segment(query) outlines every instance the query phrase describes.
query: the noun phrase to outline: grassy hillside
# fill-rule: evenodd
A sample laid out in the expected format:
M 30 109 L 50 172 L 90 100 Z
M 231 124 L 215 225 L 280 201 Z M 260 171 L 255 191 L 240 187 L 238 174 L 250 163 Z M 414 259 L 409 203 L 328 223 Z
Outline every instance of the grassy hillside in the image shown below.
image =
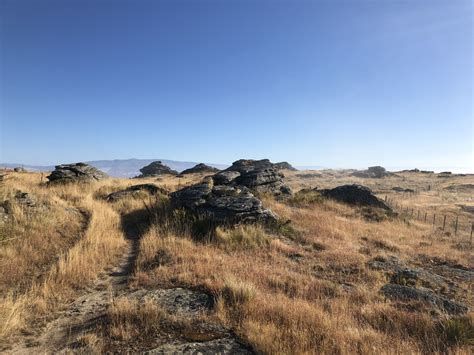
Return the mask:
M 181 211 L 172 211 L 167 196 L 140 194 L 111 203 L 105 201 L 106 194 L 134 184 L 149 182 L 172 191 L 200 180 L 201 176 L 141 180 L 111 179 L 88 184 L 48 186 L 42 182 L 40 174 L 10 172 L 1 184 L 0 201 L 9 200 L 9 215 L 0 225 L 0 350 L 16 353 L 52 352 L 66 348 L 74 352 L 143 351 L 171 343 L 212 341 L 232 337 L 252 352 L 271 353 L 471 353 L 473 344 L 473 287 L 474 262 L 467 229 L 455 237 L 421 220 L 395 216 L 377 219 L 364 208 L 349 206 L 309 195 L 298 195 L 285 201 L 266 195 L 260 196 L 265 206 L 279 215 L 281 223 L 272 229 L 256 225 L 217 228 L 213 233 L 197 235 L 189 217 Z M 472 176 L 439 178 L 434 174 L 406 173 L 382 179 L 358 179 L 341 172 L 287 172 L 289 182 L 296 191 L 304 187 L 331 187 L 356 182 L 369 186 L 383 199 L 386 195 L 400 205 L 462 216 L 463 221 L 472 221 L 472 215 L 459 206 L 472 204 Z M 408 276 L 396 277 L 385 267 L 395 263 L 427 275 L 435 281 L 428 283 L 421 276 L 415 280 L 416 286 L 469 307 L 465 314 L 448 314 L 424 302 L 391 300 L 380 292 L 387 283 L 408 287 L 414 281 Z M 156 295 L 182 289 L 209 296 L 213 305 L 195 315 L 170 311 L 169 305 Z M 15 198 L 17 190 L 28 193 L 34 200 L 34 208 Z M 406 194 L 393 191 L 396 186 L 414 189 L 414 193 Z M 64 332 L 79 324 L 77 332 Z

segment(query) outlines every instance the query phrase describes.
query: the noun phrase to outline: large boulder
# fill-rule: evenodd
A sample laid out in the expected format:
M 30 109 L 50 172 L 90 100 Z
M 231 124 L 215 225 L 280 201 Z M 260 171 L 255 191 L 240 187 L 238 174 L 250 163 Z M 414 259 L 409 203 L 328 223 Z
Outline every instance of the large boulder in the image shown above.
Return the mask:
M 299 171 L 295 168 L 289 163 L 285 161 L 281 162 L 279 162 L 274 164 L 274 167 L 278 170 L 282 170 Z
M 209 166 L 203 163 L 200 163 L 191 168 L 185 170 L 180 173 L 180 175 L 183 175 L 197 173 L 214 173 L 219 172 L 219 169 Z
M 165 165 L 160 161 L 155 161 L 144 167 L 140 169 L 141 175 L 137 176 L 138 178 L 151 177 L 155 177 L 163 175 L 178 175 L 178 172 Z
M 257 222 L 272 223 L 277 221 L 277 216 L 272 212 L 264 208 L 261 201 L 252 194 L 249 189 L 242 186 L 214 185 L 212 178 L 208 177 L 198 184 L 184 188 L 171 194 L 171 199 L 172 205 L 176 208 L 182 208 L 204 219 L 211 219 L 213 222 L 226 224 L 247 223 Z
M 160 194 L 167 195 L 170 193 L 165 189 L 152 184 L 140 184 L 138 185 L 134 185 L 122 190 L 111 193 L 105 198 L 109 202 L 114 202 L 126 197 L 132 197 L 139 196 L 144 193 L 151 195 L 155 195 Z
M 367 170 L 361 171 L 357 171 L 352 174 L 354 176 L 364 178 L 381 178 L 392 175 L 392 173 L 388 172 L 384 167 L 380 166 L 371 166 L 373 167 L 369 167 Z
M 51 183 L 56 182 L 64 183 L 69 182 L 85 182 L 96 181 L 104 179 L 108 177 L 108 175 L 94 167 L 89 165 L 85 163 L 75 163 L 73 164 L 65 164 L 56 166 L 55 169 L 47 178 Z
M 391 208 L 383 201 L 377 198 L 369 188 L 361 185 L 354 184 L 352 185 L 343 185 L 332 189 L 328 189 L 320 190 L 321 195 L 328 198 L 341 202 L 353 205 L 363 206 L 367 206 L 385 209 L 386 210 L 391 211 Z
M 287 195 L 291 194 L 291 189 L 283 183 L 284 176 L 268 159 L 258 160 L 248 160 L 242 159 L 233 163 L 232 166 L 214 175 L 213 177 L 215 185 L 221 185 L 244 186 L 256 192 L 268 192 L 277 195 Z

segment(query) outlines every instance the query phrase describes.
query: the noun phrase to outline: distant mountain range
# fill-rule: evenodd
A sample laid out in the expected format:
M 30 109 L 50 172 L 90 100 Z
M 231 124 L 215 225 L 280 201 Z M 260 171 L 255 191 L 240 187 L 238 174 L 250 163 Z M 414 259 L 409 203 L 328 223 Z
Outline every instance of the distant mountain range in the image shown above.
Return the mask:
M 162 159 L 117 159 L 115 160 L 108 160 L 86 161 L 85 163 L 89 164 L 97 168 L 113 177 L 128 178 L 139 175 L 139 169 L 149 164 L 154 161 L 160 161 L 174 170 L 181 171 L 195 166 L 199 162 L 186 162 Z M 0 167 L 12 168 L 17 167 L 22 167 L 30 171 L 50 171 L 54 170 L 54 165 L 48 166 L 27 165 L 16 163 L 0 163 Z M 222 170 L 230 165 L 207 163 L 206 164 Z

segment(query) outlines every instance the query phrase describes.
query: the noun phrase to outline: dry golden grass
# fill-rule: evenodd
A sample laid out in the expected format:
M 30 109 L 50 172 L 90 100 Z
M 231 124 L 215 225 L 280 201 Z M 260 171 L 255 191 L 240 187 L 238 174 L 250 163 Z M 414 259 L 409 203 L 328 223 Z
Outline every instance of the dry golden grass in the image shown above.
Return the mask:
M 161 224 L 150 230 L 142 240 L 135 281 L 136 285 L 153 288 L 181 286 L 206 289 L 217 297 L 217 315 L 222 322 L 231 327 L 260 353 L 411 353 L 444 352 L 469 353 L 470 349 L 465 339 L 458 344 L 447 341 L 443 321 L 432 318 L 429 314 L 411 312 L 393 307 L 379 293 L 379 288 L 388 281 L 384 273 L 370 269 L 366 263 L 373 258 L 384 258 L 392 255 L 409 263 L 422 254 L 456 262 L 473 268 L 471 250 L 457 248 L 455 240 L 443 237 L 429 226 L 422 223 L 407 223 L 397 217 L 377 223 L 365 220 L 359 209 L 329 201 L 317 201 L 298 207 L 264 196 L 264 205 L 274 211 L 284 220 L 291 220 L 291 228 L 279 232 L 266 231 L 256 226 L 237 227 L 233 229 L 218 228 L 210 243 L 196 242 L 186 229 L 173 229 L 173 224 Z M 472 285 L 459 281 L 467 295 L 462 301 L 472 302 Z M 157 255 L 161 255 L 162 262 L 156 262 Z
M 2 245 L 0 262 L 7 265 L 6 269 L 18 269 L 12 276 L 21 278 L 22 284 L 27 285 L 18 292 L 13 293 L 14 289 L 8 286 L 11 282 L 7 274 L 4 283 L 7 287 L 1 289 L 9 291 L 0 298 L 0 338 L 5 341 L 22 329 L 26 330 L 40 320 L 44 321 L 80 293 L 82 289 L 91 284 L 105 267 L 115 262 L 123 250 L 126 243 L 123 237 L 117 212 L 105 203 L 92 198 L 92 193 L 99 187 L 101 183 L 92 184 L 49 186 L 40 183 L 41 176 L 37 174 L 11 174 L 4 189 L 21 189 L 51 204 L 50 208 L 39 212 L 26 222 L 15 213 L 11 232 L 16 233 L 7 237 L 7 243 Z M 72 207 L 86 211 L 90 215 L 86 230 L 80 231 L 77 213 L 70 215 L 63 209 Z M 74 235 L 65 235 L 76 243 L 68 243 L 62 248 L 58 247 L 58 239 L 65 233 Z M 33 269 L 32 274 L 27 274 L 33 265 L 28 260 L 38 260 L 39 270 Z M 107 184 L 112 182 L 107 180 L 101 184 Z M 22 267 L 25 262 L 28 266 Z M 52 265 L 50 259 L 55 261 Z
M 102 200 L 107 194 L 133 184 L 148 182 L 173 190 L 197 181 L 200 177 L 128 180 L 112 179 L 87 185 L 43 186 L 40 174 L 11 174 L 4 187 L 3 196 L 9 196 L 14 189 L 30 192 L 49 205 L 50 221 L 43 215 L 29 227 L 20 210 L 15 210 L 15 237 L 0 245 L 0 263 L 8 262 L 24 285 L 18 292 L 5 292 L 0 301 L 0 339 L 15 339 L 19 332 L 41 323 L 41 317 L 50 318 L 96 279 L 103 269 L 115 263 L 126 245 L 120 219 L 127 216 L 138 229 L 141 236 L 136 268 L 131 288 L 186 287 L 205 290 L 215 296 L 216 304 L 214 317 L 232 329 L 258 352 L 275 354 L 336 353 L 470 353 L 472 313 L 464 318 L 435 318 L 428 314 L 397 308 L 380 295 L 379 290 L 387 281 L 385 274 L 367 267 L 368 260 L 393 256 L 412 264 L 421 254 L 473 268 L 472 252 L 429 225 L 414 221 L 407 223 L 401 218 L 388 218 L 380 222 L 368 221 L 360 209 L 320 199 L 286 202 L 263 196 L 263 204 L 291 223 L 272 231 L 258 226 L 219 227 L 209 238 L 195 239 L 183 213 L 168 210 L 166 199 L 126 199 L 110 204 Z M 126 342 L 144 332 L 153 335 L 157 328 L 169 315 L 151 301 L 140 304 L 125 297 L 114 301 L 107 314 L 109 322 L 106 328 L 83 336 L 86 352 L 102 352 L 110 341 Z M 290 172 L 289 180 L 296 189 L 312 184 L 327 187 L 353 182 L 369 185 L 382 196 L 396 185 L 420 190 L 414 197 L 402 195 L 405 203 L 416 201 L 427 209 L 442 200 L 446 210 L 469 200 L 465 194 L 444 189 L 446 183 L 432 177 L 404 175 L 404 179 L 393 177 L 376 181 L 324 173 L 322 178 L 303 179 Z M 90 213 L 87 228 L 80 233 L 81 216 L 63 212 L 66 207 L 74 207 Z M 461 301 L 472 304 L 472 285 L 457 279 L 464 293 L 459 295 Z M 34 277 L 27 272 L 26 261 L 37 251 L 40 262 Z M 54 247 L 55 233 L 67 233 L 69 242 Z M 0 286 L 11 291 L 13 283 L 6 277 Z M 51 250 L 42 260 L 40 250 Z M 428 184 L 433 184 L 429 192 L 421 189 Z M 454 182 L 467 183 L 460 177 Z

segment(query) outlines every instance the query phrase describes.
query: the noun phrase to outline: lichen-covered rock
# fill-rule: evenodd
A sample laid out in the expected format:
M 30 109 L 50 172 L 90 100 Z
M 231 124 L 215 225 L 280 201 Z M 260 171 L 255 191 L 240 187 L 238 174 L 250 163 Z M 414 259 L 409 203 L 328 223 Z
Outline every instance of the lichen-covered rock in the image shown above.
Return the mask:
M 213 177 L 215 185 L 225 185 L 244 186 L 256 192 L 271 193 L 277 195 L 287 195 L 291 194 L 291 189 L 283 183 L 284 176 L 268 159 L 258 160 L 248 160 L 242 159 L 233 163 L 232 166 L 214 175 Z
M 137 176 L 137 178 L 151 177 L 155 177 L 163 175 L 178 175 L 178 172 L 165 165 L 160 161 L 155 161 L 144 167 L 140 169 L 141 175 Z
M 229 224 L 258 222 L 269 223 L 276 222 L 277 216 L 269 210 L 263 208 L 262 202 L 251 193 L 250 190 L 244 187 L 232 186 L 214 186 L 212 178 L 205 178 L 202 183 L 187 187 L 182 189 L 171 194 L 171 201 L 173 206 L 177 208 L 183 208 L 192 213 L 197 215 L 202 218 L 208 218 L 217 223 L 231 223 Z
M 185 170 L 180 173 L 180 175 L 183 175 L 197 173 L 215 173 L 219 171 L 219 169 L 209 166 L 203 163 L 200 163 L 191 168 Z
M 352 185 L 344 185 L 331 189 L 320 190 L 321 195 L 328 198 L 341 202 L 353 205 L 364 206 L 369 206 L 383 209 L 391 212 L 391 208 L 383 201 L 379 199 L 374 195 L 370 189 L 366 187 L 361 185 L 354 184 Z
M 159 194 L 168 195 L 170 192 L 165 189 L 152 184 L 140 184 L 138 185 L 134 185 L 122 190 L 111 193 L 106 198 L 107 201 L 112 202 L 117 201 L 123 198 L 133 196 L 137 196 L 144 192 L 153 195 Z
M 67 182 L 85 182 L 96 181 L 104 179 L 108 177 L 105 173 L 85 163 L 76 163 L 74 164 L 65 164 L 56 166 L 55 169 L 47 178 L 51 183 L 54 182 L 66 183 Z
M 212 296 L 206 293 L 182 288 L 171 288 L 169 289 L 159 289 L 151 291 L 149 290 L 139 290 L 131 294 L 129 297 L 136 298 L 140 300 L 149 299 L 153 300 L 169 313 L 175 315 L 184 316 L 188 318 L 198 316 L 203 312 L 209 311 L 213 307 L 214 301 Z

